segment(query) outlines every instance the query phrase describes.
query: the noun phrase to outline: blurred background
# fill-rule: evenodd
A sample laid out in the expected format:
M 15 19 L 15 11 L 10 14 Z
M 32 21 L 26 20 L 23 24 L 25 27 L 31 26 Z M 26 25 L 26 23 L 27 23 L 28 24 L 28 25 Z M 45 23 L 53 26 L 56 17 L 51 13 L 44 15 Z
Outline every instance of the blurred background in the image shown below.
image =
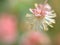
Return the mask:
M 39 3 L 43 3 L 44 2 L 44 0 L 0 0 L 0 13 L 6 12 L 13 14 L 17 17 L 17 20 L 18 20 L 18 31 L 20 35 L 22 34 L 25 30 L 24 30 L 25 28 L 24 28 L 25 26 L 24 26 L 25 15 L 26 15 L 26 13 L 30 13 L 29 8 L 34 8 L 34 4 L 37 3 L 39 4 Z M 60 43 L 60 40 L 59 40 L 60 38 L 59 38 L 60 36 L 59 36 L 60 35 L 60 0 L 48 0 L 48 3 L 50 4 L 53 10 L 55 10 L 56 15 L 58 16 L 55 18 L 56 19 L 56 23 L 54 24 L 54 28 L 51 28 L 49 27 L 49 30 L 46 33 L 48 33 L 49 36 L 51 37 L 52 40 L 52 43 L 55 45 L 55 42 L 58 43 L 57 45 L 60 45 L 60 44 L 59 44 Z M 59 43 L 58 42 L 59 41 Z

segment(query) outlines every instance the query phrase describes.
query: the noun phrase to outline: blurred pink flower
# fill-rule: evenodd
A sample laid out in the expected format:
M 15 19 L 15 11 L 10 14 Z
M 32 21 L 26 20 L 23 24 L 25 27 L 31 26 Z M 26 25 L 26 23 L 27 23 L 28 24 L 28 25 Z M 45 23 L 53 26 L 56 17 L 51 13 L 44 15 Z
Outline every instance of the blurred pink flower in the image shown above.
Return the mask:
M 40 44 L 44 45 L 48 45 L 47 44 L 49 45 L 50 43 L 50 38 L 49 40 L 48 36 L 41 32 L 37 32 L 31 31 L 33 32 L 28 32 L 27 34 L 22 37 L 22 41 L 23 39 L 22 44 L 23 45 L 42 45 Z
M 0 14 L 2 15 L 0 19 L 0 30 L 1 34 L 0 32 L 1 38 L 1 40 L 5 43 L 12 43 L 17 39 L 15 39 L 17 35 L 17 23 L 16 18 L 9 14 L 5 13 L 2 13 L 4 14 Z

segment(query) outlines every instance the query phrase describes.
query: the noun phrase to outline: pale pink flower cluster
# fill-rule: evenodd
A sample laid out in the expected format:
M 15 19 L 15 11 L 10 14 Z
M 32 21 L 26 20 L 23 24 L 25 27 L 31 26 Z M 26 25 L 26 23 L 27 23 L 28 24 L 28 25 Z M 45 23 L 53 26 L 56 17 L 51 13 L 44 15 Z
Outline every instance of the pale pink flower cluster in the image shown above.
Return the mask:
M 48 11 L 52 10 L 51 9 L 51 7 L 47 4 L 35 4 L 36 9 L 35 7 L 35 9 L 30 9 L 30 10 L 34 15 L 39 17 L 40 16 L 44 16 L 48 14 Z

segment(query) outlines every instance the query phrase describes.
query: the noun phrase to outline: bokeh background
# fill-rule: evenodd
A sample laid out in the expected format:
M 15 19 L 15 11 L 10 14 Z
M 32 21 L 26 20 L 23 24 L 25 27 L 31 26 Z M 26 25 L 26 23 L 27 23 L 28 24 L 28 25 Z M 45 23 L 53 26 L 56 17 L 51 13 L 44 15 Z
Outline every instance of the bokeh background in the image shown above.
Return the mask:
M 29 8 L 34 8 L 34 4 L 36 3 L 40 4 L 38 3 L 42 3 L 46 0 L 0 0 L 0 13 L 5 12 L 11 13 L 15 15 L 17 17 L 18 23 L 18 31 L 20 35 L 25 31 L 24 28 L 25 30 L 24 26 L 25 28 L 24 23 L 26 13 L 30 13 L 29 10 Z M 49 26 L 49 29 L 46 33 L 51 37 L 53 44 L 56 38 L 57 40 L 56 36 L 59 32 L 60 34 L 60 0 L 48 0 L 48 2 L 51 6 L 54 11 L 55 9 L 55 12 L 57 16 L 55 19 L 56 19 L 56 23 L 54 24 L 54 28 L 50 28 Z

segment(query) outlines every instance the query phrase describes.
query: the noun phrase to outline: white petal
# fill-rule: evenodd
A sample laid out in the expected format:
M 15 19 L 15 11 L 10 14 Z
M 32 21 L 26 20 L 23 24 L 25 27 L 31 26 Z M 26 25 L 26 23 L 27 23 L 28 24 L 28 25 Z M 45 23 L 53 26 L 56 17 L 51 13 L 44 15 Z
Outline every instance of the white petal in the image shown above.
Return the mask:
M 31 8 L 30 9 L 29 8 L 30 12 L 34 13 L 33 12 Z
M 55 23 L 55 19 L 51 19 L 46 17 L 46 20 L 51 21 L 49 22 Z
M 46 32 L 48 29 L 47 24 L 45 23 L 43 23 L 44 29 Z
M 40 26 L 40 30 L 44 30 L 44 25 L 43 24 L 39 24 Z
M 35 5 L 36 9 L 38 6 L 38 4 L 36 2 Z
M 54 27 L 50 24 L 48 23 L 50 22 L 45 21 L 47 25 L 49 25 L 50 27 Z
M 55 13 L 51 15 L 46 15 L 46 17 L 51 18 L 55 18 L 56 17 L 56 13 Z

